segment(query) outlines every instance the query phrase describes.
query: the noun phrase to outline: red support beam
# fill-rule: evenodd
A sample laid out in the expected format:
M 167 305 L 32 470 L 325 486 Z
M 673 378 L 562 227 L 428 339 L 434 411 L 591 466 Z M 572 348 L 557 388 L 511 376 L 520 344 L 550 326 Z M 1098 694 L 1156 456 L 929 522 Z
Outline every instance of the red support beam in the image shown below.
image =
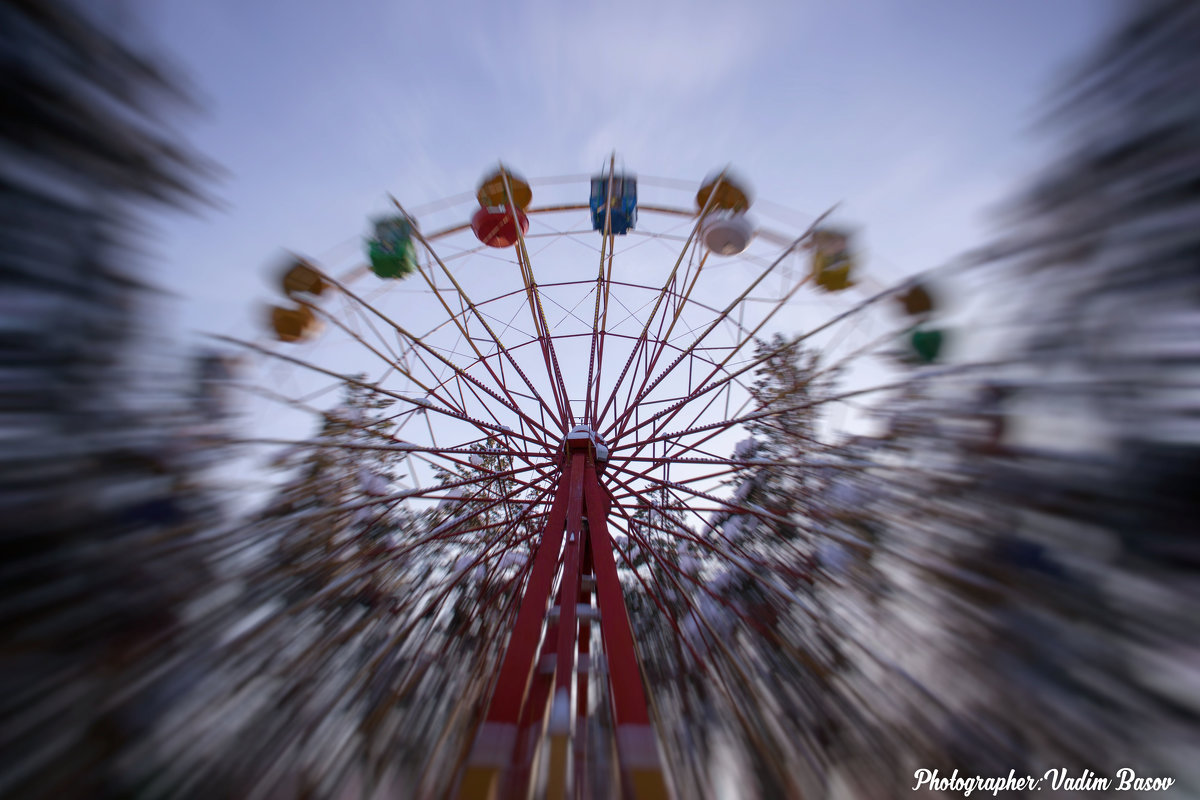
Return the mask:
M 599 482 L 593 442 L 588 434 L 572 434 L 567 440 L 556 492 L 484 719 L 478 730 L 457 795 L 464 800 L 490 800 L 528 797 L 540 753 L 548 758 L 544 796 L 553 800 L 589 798 L 587 722 L 589 673 L 596 667 L 589 630 L 598 610 L 606 668 L 603 674 L 612 705 L 617 755 L 624 795 L 639 800 L 665 800 L 670 797 L 651 720 L 633 635 L 619 582 L 607 521 L 611 501 Z M 558 575 L 557 614 L 547 615 L 551 593 Z M 597 608 L 590 604 L 594 592 Z
M 599 482 L 594 464 L 588 463 L 584 489 L 590 532 L 590 542 L 595 574 L 596 594 L 601 617 L 601 631 L 607 662 L 607 672 L 616 730 L 618 758 L 627 787 L 637 800 L 656 800 L 670 797 L 659 757 L 657 740 L 651 724 L 645 692 L 631 627 L 625 606 L 607 526 L 609 503 Z
M 510 798 L 524 798 L 529 796 L 534 763 L 540 746 L 553 684 L 553 674 L 542 667 L 553 663 L 557 641 L 558 623 L 552 619 L 548 625 L 528 696 L 518 727 L 518 745 L 513 757 L 512 767 L 505 781 L 502 796 Z M 560 586 L 556 601 L 562 604 L 562 591 Z
M 595 667 L 592 658 L 590 643 L 591 635 L 591 620 L 580 620 L 578 636 L 578 653 L 579 663 L 576 693 L 576 724 L 574 740 L 574 754 L 575 800 L 590 800 L 588 777 L 588 740 L 589 682 L 590 676 Z M 586 584 L 585 579 L 593 576 L 593 561 L 590 549 L 590 522 L 585 517 L 583 526 L 582 539 L 581 581 L 577 601 L 581 606 L 591 606 L 593 582 L 592 587 Z
M 458 795 L 465 800 L 490 800 L 496 796 L 500 775 L 513 761 L 521 713 L 536 661 L 536 656 L 559 558 L 567 509 L 567 476 L 563 475 L 551 510 L 498 676 L 486 717 L 477 733 Z
M 571 700 L 577 648 L 577 605 L 574 601 L 579 592 L 585 473 L 584 468 L 588 458 L 588 439 L 567 439 L 569 465 L 566 479 L 569 486 L 566 527 L 566 540 L 560 593 L 563 601 L 559 604 L 558 639 L 556 654 L 554 691 L 547 730 L 550 743 L 550 760 L 546 791 L 546 800 L 565 800 L 568 785 L 567 778 L 573 713 Z

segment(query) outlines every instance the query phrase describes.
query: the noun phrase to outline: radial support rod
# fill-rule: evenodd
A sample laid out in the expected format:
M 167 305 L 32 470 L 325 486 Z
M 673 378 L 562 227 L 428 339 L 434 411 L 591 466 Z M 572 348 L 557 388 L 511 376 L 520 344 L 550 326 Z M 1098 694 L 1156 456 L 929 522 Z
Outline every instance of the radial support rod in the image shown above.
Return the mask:
M 598 404 L 598 390 L 594 391 L 593 378 L 598 386 L 599 376 L 596 372 L 598 358 L 603 359 L 599 342 L 603 339 L 601 322 L 603 310 L 604 325 L 607 323 L 608 288 L 605 282 L 605 269 L 606 259 L 611 273 L 612 251 L 615 243 L 611 227 L 612 200 L 615 166 L 615 153 L 610 159 L 605 198 L 605 219 L 603 227 L 600 261 L 595 290 L 594 310 L 586 389 L 584 420 L 590 425 L 596 425 L 594 404 Z
M 751 295 L 752 291 L 792 253 L 805 239 L 809 237 L 834 209 L 832 207 L 819 217 L 786 249 L 737 296 L 713 320 L 698 337 L 669 364 L 653 381 L 646 385 L 626 407 L 626 411 L 615 419 L 610 428 L 605 431 L 606 435 L 613 432 L 613 439 L 619 438 L 628 431 L 627 425 L 630 416 L 637 407 L 661 381 L 665 378 L 703 342 L 714 329 L 742 302 Z M 785 297 L 781 302 L 776 303 L 772 315 L 787 301 Z M 749 339 L 742 339 L 733 352 L 741 349 Z M 805 280 L 801 280 L 786 297 L 790 297 Z M 719 372 L 719 367 L 706 380 Z M 732 351 L 725 360 L 732 358 Z
M 658 294 L 654 306 L 621 371 L 605 404 L 596 415 L 594 425 L 601 425 L 606 414 L 617 400 L 620 389 L 631 366 L 643 348 L 647 345 L 649 330 L 658 313 L 660 307 L 674 284 L 677 273 L 693 242 L 699 234 L 702 223 L 713 204 L 717 192 L 713 191 L 702 209 L 671 271 Z M 615 419 L 608 429 L 614 429 L 620 422 Z M 622 420 L 629 412 L 627 411 L 619 416 Z M 724 173 L 718 181 L 724 180 Z
M 547 368 L 547 376 L 551 383 L 552 390 L 558 400 L 564 428 L 568 428 L 572 420 L 570 400 L 560 368 L 550 328 L 547 322 L 531 261 L 521 227 L 518 223 L 515 228 L 518 261 L 527 292 L 527 297 Z M 503 182 L 507 208 L 514 210 L 516 206 L 507 170 L 501 164 L 499 173 Z
M 516 371 L 541 407 L 553 415 L 554 410 L 550 408 L 507 348 L 488 323 L 485 317 L 443 261 L 429 244 L 429 240 L 414 229 L 414 236 L 422 243 L 454 287 L 461 299 L 471 311 L 491 338 L 497 349 L 509 362 L 512 368 Z M 413 219 L 393 197 L 392 202 L 406 218 Z M 569 425 L 569 420 L 564 417 L 559 420 L 564 427 Z

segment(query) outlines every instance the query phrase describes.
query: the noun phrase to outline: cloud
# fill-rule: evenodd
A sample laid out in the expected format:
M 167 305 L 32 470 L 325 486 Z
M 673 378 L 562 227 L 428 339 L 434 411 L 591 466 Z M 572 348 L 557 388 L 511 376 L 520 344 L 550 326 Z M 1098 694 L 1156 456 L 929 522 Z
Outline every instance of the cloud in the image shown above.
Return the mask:
M 462 35 L 477 64 L 480 80 L 505 99 L 492 107 L 504 114 L 519 113 L 525 122 L 540 121 L 524 131 L 530 138 L 555 142 L 590 163 L 602 160 L 615 147 L 629 159 L 658 160 L 668 139 L 672 148 L 692 140 L 718 138 L 718 131 L 736 122 L 736 100 L 765 54 L 783 43 L 771 15 L 710 3 L 668 3 L 563 4 L 531 0 L 468 26 Z M 496 120 L 483 121 L 484 129 L 500 129 Z

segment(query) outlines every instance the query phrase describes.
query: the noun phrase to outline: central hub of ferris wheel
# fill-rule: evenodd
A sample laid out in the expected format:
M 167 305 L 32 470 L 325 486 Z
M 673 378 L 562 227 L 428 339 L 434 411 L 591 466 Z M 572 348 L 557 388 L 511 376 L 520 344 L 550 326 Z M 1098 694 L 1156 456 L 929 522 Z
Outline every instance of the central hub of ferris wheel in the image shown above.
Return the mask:
M 609 462 L 609 448 L 606 442 L 589 424 L 578 424 L 573 427 L 564 440 L 563 447 L 564 453 L 568 454 L 575 450 L 586 450 L 592 454 L 598 472 L 602 472 Z

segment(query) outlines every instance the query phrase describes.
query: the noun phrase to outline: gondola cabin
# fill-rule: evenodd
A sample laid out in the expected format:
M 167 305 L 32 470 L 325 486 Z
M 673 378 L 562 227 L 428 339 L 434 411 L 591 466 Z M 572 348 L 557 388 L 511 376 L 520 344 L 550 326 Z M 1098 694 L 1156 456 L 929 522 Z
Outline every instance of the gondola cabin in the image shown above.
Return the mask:
M 812 234 L 812 277 L 817 286 L 829 292 L 841 291 L 855 285 L 852 275 L 855 267 L 855 261 L 850 251 L 848 234 L 842 231 L 833 229 L 819 229 Z
M 896 296 L 897 300 L 903 308 L 905 313 L 911 316 L 917 317 L 929 314 L 933 311 L 935 304 L 932 296 L 926 287 L 920 284 L 915 284 L 906 291 Z
M 390 217 L 376 221 L 373 234 L 367 243 L 367 254 L 373 273 L 381 278 L 402 278 L 412 273 L 416 265 L 416 250 L 413 238 L 414 225 L 405 217 Z
M 697 209 L 702 212 L 707 205 L 711 211 L 719 210 L 736 213 L 743 212 L 749 209 L 752 201 L 749 189 L 739 181 L 727 173 L 720 173 L 706 179 L 696 196 Z
M 635 228 L 637 212 L 637 185 L 635 177 L 627 175 L 614 175 L 612 179 L 611 196 L 609 190 L 609 176 L 605 174 L 591 178 L 590 208 L 593 230 L 604 233 L 607 225 L 611 225 L 611 232 L 615 235 L 624 235 Z
M 909 336 L 909 361 L 920 364 L 931 364 L 938 360 L 944 341 L 944 337 L 942 331 L 930 328 L 915 328 Z
M 282 289 L 287 297 L 299 293 L 304 293 L 314 295 L 321 295 L 327 287 L 325 280 L 317 269 L 307 260 L 297 257 L 293 257 L 281 278 Z
M 283 342 L 292 343 L 307 340 L 319 333 L 321 326 L 311 309 L 305 306 L 300 306 L 292 308 L 273 306 L 270 310 L 271 326 L 277 338 Z
M 708 214 L 702 230 L 702 236 L 705 246 L 713 253 L 720 256 L 731 256 L 740 254 L 746 250 L 755 234 L 755 228 L 744 213 L 734 213 L 725 211 Z
M 476 237 L 484 244 L 491 247 L 502 248 L 513 246 L 518 240 L 518 224 L 521 236 L 528 231 L 529 223 L 527 215 L 518 209 L 515 213 L 504 207 L 484 207 L 475 212 L 471 225 Z
M 498 169 L 486 175 L 481 183 L 477 193 L 477 198 L 481 206 L 485 208 L 494 208 L 510 205 L 509 191 L 511 193 L 511 202 L 521 211 L 527 210 L 531 202 L 532 196 L 531 188 L 528 182 L 510 171 Z M 505 177 L 507 177 L 508 192 L 505 188 Z

